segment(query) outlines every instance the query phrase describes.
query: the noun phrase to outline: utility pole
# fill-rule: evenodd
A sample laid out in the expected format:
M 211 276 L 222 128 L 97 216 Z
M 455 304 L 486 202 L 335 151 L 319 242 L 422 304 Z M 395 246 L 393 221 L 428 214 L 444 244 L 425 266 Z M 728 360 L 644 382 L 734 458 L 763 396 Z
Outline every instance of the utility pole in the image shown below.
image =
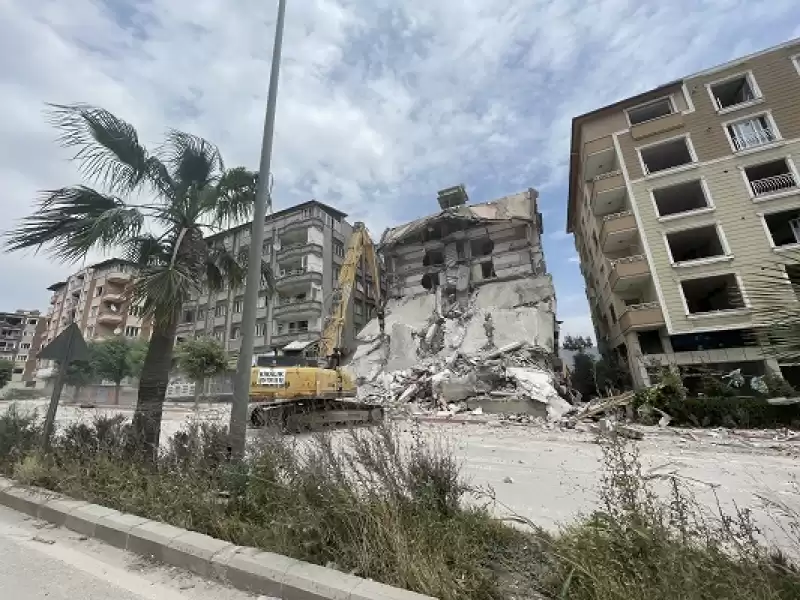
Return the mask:
M 264 237 L 265 220 L 268 204 L 271 208 L 271 202 L 269 185 L 274 128 L 286 0 L 278 0 L 278 9 L 262 147 L 249 253 L 245 292 L 242 310 L 241 332 L 242 336 L 234 384 L 234 389 L 229 430 L 230 442 L 229 452 L 233 460 L 239 460 L 244 457 L 251 371 L 255 332 L 257 303 L 261 281 L 262 250 Z

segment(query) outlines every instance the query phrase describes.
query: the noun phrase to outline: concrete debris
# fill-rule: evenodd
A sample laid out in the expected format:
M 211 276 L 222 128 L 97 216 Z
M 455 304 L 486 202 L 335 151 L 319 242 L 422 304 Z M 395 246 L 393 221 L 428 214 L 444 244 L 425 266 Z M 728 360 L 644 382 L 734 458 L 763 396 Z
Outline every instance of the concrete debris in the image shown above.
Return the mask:
M 574 415 L 570 418 L 573 422 L 594 417 L 606 413 L 615 411 L 630 404 L 633 400 L 635 396 L 634 392 L 630 391 L 619 395 L 606 398 L 600 398 L 586 405 Z
M 606 436 L 613 437 L 619 436 L 635 440 L 640 440 L 644 438 L 643 432 L 637 429 L 623 425 L 608 418 L 604 418 L 599 421 L 598 424 L 593 426 L 591 430 L 595 432 Z
M 787 398 L 785 397 L 778 397 L 776 398 L 771 398 L 767 399 L 767 402 L 772 405 L 777 405 L 781 406 L 786 405 L 791 405 L 800 403 L 800 397 Z
M 551 297 L 540 299 L 536 306 L 520 306 L 520 303 L 536 302 L 532 290 L 552 290 L 548 277 L 545 285 L 535 279 L 486 284 L 462 303 L 455 302 L 442 311 L 441 294 L 430 293 L 417 297 L 390 299 L 385 308 L 387 338 L 381 340 L 376 323 L 371 322 L 359 333 L 357 349 L 346 366 L 358 381 L 360 398 L 396 409 L 413 402 L 416 410 L 427 411 L 443 416 L 462 413 L 520 415 L 542 419 L 559 420 L 575 409 L 556 390 L 552 366 L 552 330 L 547 334 L 546 319 L 552 320 Z M 518 324 L 527 321 L 541 326 L 537 335 Z M 505 331 L 502 325 L 504 317 L 497 317 L 505 310 L 514 315 Z M 488 305 L 488 299 L 498 303 L 494 308 Z M 510 325 L 516 319 L 518 332 Z M 525 312 L 533 314 L 518 319 Z
M 514 482 L 513 478 L 509 476 L 505 476 L 503 480 L 503 483 L 509 484 L 513 484 Z

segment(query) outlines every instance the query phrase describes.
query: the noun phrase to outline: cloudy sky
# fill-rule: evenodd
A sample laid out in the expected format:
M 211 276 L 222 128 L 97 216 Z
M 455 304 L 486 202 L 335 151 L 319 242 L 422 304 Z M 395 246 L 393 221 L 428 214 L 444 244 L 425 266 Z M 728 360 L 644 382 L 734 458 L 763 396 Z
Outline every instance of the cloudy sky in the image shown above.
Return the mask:
M 278 209 L 313 197 L 341 208 L 354 220 L 365 220 L 376 237 L 385 227 L 433 212 L 438 189 L 464 182 L 473 201 L 484 201 L 533 186 L 540 190 L 545 223 L 547 263 L 556 281 L 560 315 L 568 333 L 590 333 L 591 327 L 571 236 L 564 234 L 570 120 L 573 116 L 692 72 L 800 36 L 800 4 L 795 0 L 467 0 L 447 3 L 425 0 L 289 0 L 274 149 L 275 201 Z M 206 136 L 220 146 L 228 164 L 257 168 L 277 1 L 263 0 L 0 0 L 0 181 L 2 185 L 2 231 L 29 212 L 38 191 L 79 182 L 77 171 L 43 119 L 44 102 L 86 102 L 106 107 L 137 126 L 144 141 L 156 145 L 167 126 Z M 47 307 L 46 287 L 70 270 L 42 256 L 0 254 L 0 310 Z

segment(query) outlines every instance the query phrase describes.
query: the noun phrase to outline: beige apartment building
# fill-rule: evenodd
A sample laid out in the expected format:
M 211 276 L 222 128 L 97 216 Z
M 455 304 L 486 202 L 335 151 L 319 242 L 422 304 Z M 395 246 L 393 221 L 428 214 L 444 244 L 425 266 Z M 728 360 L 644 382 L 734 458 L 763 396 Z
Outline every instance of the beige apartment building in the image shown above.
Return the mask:
M 120 259 L 110 259 L 80 269 L 64 280 L 53 284 L 47 289 L 52 292 L 49 309 L 46 315 L 47 323 L 44 338 L 45 345 L 54 339 L 73 322 L 77 324 L 86 340 L 97 340 L 116 335 L 121 335 L 133 339 L 150 339 L 151 321 L 142 318 L 140 307 L 133 304 L 125 292 L 135 274 L 135 267 L 130 263 Z
M 35 385 L 36 356 L 41 346 L 46 324 L 46 320 L 38 310 L 17 310 L 13 312 L 0 312 L 0 358 L 14 363 L 12 373 L 11 383 L 23 382 L 27 386 Z
M 258 299 L 254 351 L 258 354 L 265 354 L 284 349 L 302 351 L 319 339 L 337 282 L 353 226 L 346 221 L 346 214 L 326 204 L 311 200 L 274 213 L 267 217 L 262 257 L 271 264 L 275 279 L 275 291 L 271 296 L 264 287 Z M 241 325 L 244 290 L 227 287 L 217 293 L 203 292 L 195 295 L 183 310 L 182 322 L 178 328 L 178 338 L 208 336 L 220 340 L 229 352 L 237 352 L 241 343 Z M 353 294 L 347 329 L 344 333 L 345 347 L 351 347 L 356 333 L 369 321 L 374 312 L 373 287 L 375 283 L 361 263 Z M 247 223 L 207 238 L 211 245 L 220 244 L 237 255 L 250 247 L 251 224 Z
M 636 386 L 646 385 L 658 365 L 680 365 L 686 373 L 699 364 L 757 374 L 770 367 L 797 385 L 800 366 L 778 363 L 763 347 L 753 329 L 755 310 L 759 308 L 755 290 L 763 283 L 759 271 L 763 265 L 784 262 L 787 301 L 795 301 L 794 288 L 800 285 L 800 268 L 787 252 L 800 246 L 800 40 L 796 40 L 695 74 L 575 118 L 572 127 L 570 182 L 567 231 L 574 234 L 599 345 L 616 351 L 628 361 Z

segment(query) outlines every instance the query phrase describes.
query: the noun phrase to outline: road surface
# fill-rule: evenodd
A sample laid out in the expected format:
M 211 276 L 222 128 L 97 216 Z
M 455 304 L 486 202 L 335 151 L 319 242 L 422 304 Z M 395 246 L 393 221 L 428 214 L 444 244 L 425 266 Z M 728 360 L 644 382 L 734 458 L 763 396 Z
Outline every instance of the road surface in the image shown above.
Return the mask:
M 255 596 L 198 577 L 183 570 L 150 563 L 145 559 L 61 528 L 56 528 L 0 505 L 0 586 L 3 598 L 18 600 L 253 600 Z

